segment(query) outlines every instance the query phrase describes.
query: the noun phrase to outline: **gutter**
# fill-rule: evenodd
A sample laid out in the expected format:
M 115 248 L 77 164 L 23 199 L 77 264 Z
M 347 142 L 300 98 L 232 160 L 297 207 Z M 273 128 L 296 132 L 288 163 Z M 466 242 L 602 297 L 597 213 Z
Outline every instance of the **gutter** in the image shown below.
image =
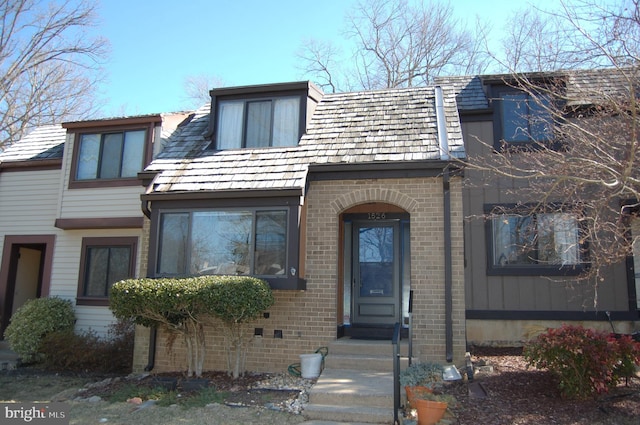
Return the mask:
M 453 327 L 452 312 L 453 308 L 452 295 L 452 250 L 451 233 L 452 235 L 451 214 L 450 177 L 449 167 L 445 167 L 443 171 L 443 212 L 445 268 L 444 284 L 445 286 L 445 347 L 446 361 L 450 363 L 453 362 Z M 436 116 L 438 140 L 440 152 L 440 160 L 445 161 L 450 160 L 449 147 L 448 140 L 442 87 L 437 85 L 434 89 L 435 95 Z

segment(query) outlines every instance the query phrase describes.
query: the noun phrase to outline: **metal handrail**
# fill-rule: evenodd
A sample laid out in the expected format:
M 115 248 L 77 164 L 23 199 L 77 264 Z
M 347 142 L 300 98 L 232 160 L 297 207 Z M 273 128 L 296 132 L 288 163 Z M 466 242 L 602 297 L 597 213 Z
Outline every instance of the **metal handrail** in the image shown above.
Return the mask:
M 393 373 L 394 395 L 394 424 L 399 424 L 399 419 L 398 414 L 400 407 L 400 382 L 399 378 L 400 370 L 400 350 L 399 345 L 401 324 L 398 321 L 394 326 L 393 339 L 392 337 L 393 353 Z

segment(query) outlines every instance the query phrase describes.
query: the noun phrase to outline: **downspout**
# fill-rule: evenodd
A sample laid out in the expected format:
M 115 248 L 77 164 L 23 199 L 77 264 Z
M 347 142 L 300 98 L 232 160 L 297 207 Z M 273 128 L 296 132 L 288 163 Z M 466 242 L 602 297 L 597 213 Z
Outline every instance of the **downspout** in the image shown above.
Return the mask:
M 445 274 L 444 278 L 445 292 L 445 350 L 447 362 L 453 362 L 453 328 L 452 311 L 453 307 L 452 298 L 452 253 L 451 208 L 450 185 L 450 177 L 449 168 L 445 167 L 443 171 L 443 221 L 444 243 L 444 270 Z M 450 160 L 447 131 L 442 88 L 436 85 L 435 90 L 436 122 L 437 120 L 438 140 L 441 160 L 446 161 Z
M 144 371 L 149 372 L 154 368 L 155 364 L 156 341 L 157 337 L 157 327 L 153 326 L 150 330 L 150 336 L 148 354 L 148 363 L 146 367 L 145 365 Z
M 155 364 L 156 342 L 157 338 L 157 327 L 153 325 L 150 329 L 150 335 L 148 353 L 148 363 L 145 367 L 143 371 L 148 372 L 154 368 Z M 149 206 L 149 201 L 145 200 L 141 200 L 141 207 L 143 214 L 148 218 L 146 219 L 151 219 L 151 210 Z

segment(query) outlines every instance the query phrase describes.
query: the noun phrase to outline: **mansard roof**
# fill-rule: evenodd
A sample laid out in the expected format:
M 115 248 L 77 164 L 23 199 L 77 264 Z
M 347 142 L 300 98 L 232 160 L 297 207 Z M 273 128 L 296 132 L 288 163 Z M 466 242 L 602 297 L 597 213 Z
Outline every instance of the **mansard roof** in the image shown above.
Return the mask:
M 251 190 L 304 189 L 310 166 L 329 164 L 340 166 L 359 165 L 368 166 L 372 169 L 383 164 L 413 162 L 443 161 L 442 142 L 446 142 L 449 155 L 463 158 L 464 148 L 454 91 L 446 86 L 442 90 L 440 113 L 440 133 L 436 101 L 438 88 L 434 87 L 415 87 L 410 88 L 325 94 L 317 105 L 305 133 L 297 146 L 253 149 L 211 150 L 208 125 L 210 109 L 207 105 L 196 111 L 191 121 L 172 137 L 163 151 L 147 168 L 147 172 L 158 172 L 148 193 L 164 193 L 202 191 L 236 191 Z

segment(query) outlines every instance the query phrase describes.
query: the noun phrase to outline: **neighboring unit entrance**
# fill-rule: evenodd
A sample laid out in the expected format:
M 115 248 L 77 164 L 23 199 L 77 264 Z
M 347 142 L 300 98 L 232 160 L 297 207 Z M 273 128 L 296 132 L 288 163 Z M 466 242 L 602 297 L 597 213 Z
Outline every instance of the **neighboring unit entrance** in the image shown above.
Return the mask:
M 48 295 L 54 237 L 49 235 L 42 236 L 5 236 L 2 258 L 0 265 L 0 340 L 10 320 L 11 316 L 28 300 Z

